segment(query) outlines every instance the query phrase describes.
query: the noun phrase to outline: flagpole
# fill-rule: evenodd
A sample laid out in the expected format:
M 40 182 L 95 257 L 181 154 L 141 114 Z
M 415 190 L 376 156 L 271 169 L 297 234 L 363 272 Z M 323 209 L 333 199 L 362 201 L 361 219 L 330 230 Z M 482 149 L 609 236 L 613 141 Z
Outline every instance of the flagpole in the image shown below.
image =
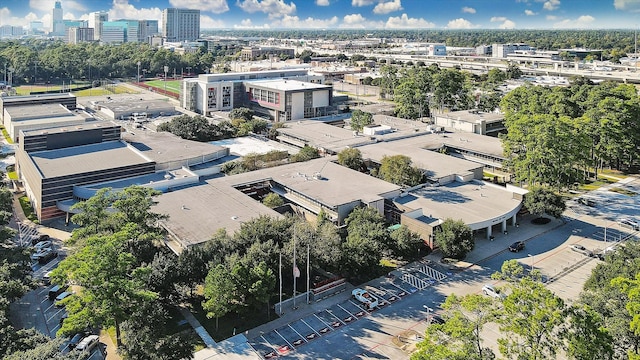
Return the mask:
M 306 296 L 307 304 L 311 303 L 310 302 L 310 298 L 309 300 L 310 294 L 310 245 L 308 242 L 307 247 L 307 270 L 306 268 L 307 276 L 307 298 Z
M 297 274 L 296 269 L 297 271 L 296 256 L 296 225 L 294 225 L 293 247 L 293 308 L 295 311 L 296 307 L 296 289 L 297 291 L 296 284 Z
M 282 277 L 282 251 L 280 251 L 279 258 L 279 305 L 279 310 L 280 316 L 283 314 L 282 309 L 282 284 L 283 286 Z

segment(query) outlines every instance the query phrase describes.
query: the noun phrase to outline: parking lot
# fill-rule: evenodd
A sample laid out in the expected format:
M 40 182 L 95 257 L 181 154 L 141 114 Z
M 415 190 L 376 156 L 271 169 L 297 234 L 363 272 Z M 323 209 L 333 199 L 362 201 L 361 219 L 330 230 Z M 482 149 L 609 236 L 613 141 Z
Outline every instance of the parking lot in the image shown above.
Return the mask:
M 366 291 L 377 299 L 379 304 L 375 309 L 369 310 L 364 304 L 353 298 L 348 299 L 329 306 L 325 309 L 294 321 L 272 331 L 266 332 L 248 342 L 262 358 L 267 359 L 288 355 L 295 356 L 292 351 L 299 347 L 322 337 L 328 336 L 341 330 L 379 310 L 400 301 L 407 296 L 436 283 L 438 279 L 442 280 L 446 278 L 445 274 L 427 265 L 421 265 L 420 267 L 400 273 L 400 276 L 390 276 L 374 285 L 362 286 Z
M 38 331 L 52 338 L 56 338 L 57 332 L 61 326 L 61 320 L 66 317 L 67 313 L 64 307 L 59 307 L 55 305 L 55 298 L 49 299 L 49 291 L 54 285 L 45 283 L 43 279 L 44 275 L 57 267 L 61 260 L 66 256 L 66 252 L 60 240 L 51 238 L 52 243 L 51 248 L 57 252 L 58 256 L 48 261 L 42 263 L 36 260 L 32 260 L 33 277 L 40 282 L 40 286 L 26 294 L 19 300 L 11 304 L 11 320 L 18 328 L 34 328 Z M 103 354 L 102 346 L 98 346 L 87 359 L 96 360 L 102 360 L 105 358 Z M 68 347 L 63 351 L 69 351 L 74 349 Z

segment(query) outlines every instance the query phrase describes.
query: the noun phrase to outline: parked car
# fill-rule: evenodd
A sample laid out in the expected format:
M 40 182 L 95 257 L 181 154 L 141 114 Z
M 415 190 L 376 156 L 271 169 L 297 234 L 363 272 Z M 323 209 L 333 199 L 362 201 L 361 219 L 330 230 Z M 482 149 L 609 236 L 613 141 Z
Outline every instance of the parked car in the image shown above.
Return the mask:
M 582 254 L 593 258 L 594 254 L 591 250 L 586 249 L 584 246 L 577 244 L 573 244 L 569 246 L 571 250 Z
M 57 251 L 56 251 L 52 249 L 48 249 L 38 257 L 37 260 L 40 264 L 45 264 L 57 257 L 58 255 Z
M 53 243 L 49 240 L 44 240 L 46 241 L 41 241 L 34 245 L 34 249 L 37 251 L 35 252 L 42 251 L 43 249 L 52 248 Z
M 482 287 L 482 291 L 485 295 L 490 296 L 494 298 L 503 299 L 505 298 L 504 294 L 502 293 L 492 285 L 490 284 L 486 284 Z
M 50 278 L 52 271 L 48 271 L 48 272 L 44 274 L 42 279 L 44 284 L 47 285 L 49 285 L 51 282 L 51 278 Z
M 62 301 L 73 294 L 72 292 L 66 291 L 60 294 L 55 298 L 55 302 L 54 303 L 56 307 L 63 307 L 63 305 Z
M 81 341 L 82 339 L 86 337 L 86 334 L 82 333 L 76 333 L 75 335 L 70 338 L 68 345 L 69 348 L 72 349 L 76 347 Z
M 52 249 L 49 248 L 45 248 L 31 254 L 31 259 L 37 261 L 44 255 Z
M 594 200 L 582 197 L 581 197 L 577 199 L 577 202 L 584 205 L 592 207 L 594 207 L 596 206 L 596 202 Z
M 629 218 L 624 218 L 618 221 L 624 226 L 632 228 L 635 232 L 636 231 L 640 230 L 640 226 L 637 221 L 633 220 Z
M 49 289 L 48 294 L 48 299 L 53 301 L 57 296 L 65 291 L 66 291 L 67 287 L 65 286 L 55 285 Z
M 525 245 L 525 242 L 523 241 L 517 241 L 510 245 L 508 249 L 512 252 L 519 252 L 519 251 L 524 249 Z
M 97 335 L 89 335 L 81 340 L 75 348 L 75 350 L 85 352 L 91 352 L 99 343 L 99 336 Z
M 35 245 L 40 242 L 50 240 L 50 236 L 45 234 L 37 234 L 35 235 L 31 235 L 31 244 L 32 246 Z

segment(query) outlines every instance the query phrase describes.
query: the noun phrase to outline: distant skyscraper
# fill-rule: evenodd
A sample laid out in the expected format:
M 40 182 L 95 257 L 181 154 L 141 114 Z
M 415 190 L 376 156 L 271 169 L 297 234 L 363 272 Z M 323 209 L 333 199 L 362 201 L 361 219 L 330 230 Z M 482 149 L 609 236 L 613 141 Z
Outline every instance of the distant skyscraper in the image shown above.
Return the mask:
M 54 7 L 52 11 L 52 20 L 51 31 L 52 35 L 65 35 L 65 29 L 63 21 L 63 10 L 60 1 L 56 1 Z
M 67 42 L 71 44 L 75 44 L 83 42 L 89 42 L 94 41 L 94 29 L 86 27 L 71 27 L 67 29 Z
M 138 28 L 138 41 L 141 42 L 150 43 L 150 38 L 153 36 L 158 34 L 158 20 L 140 20 Z
M 108 14 L 109 13 L 100 11 L 101 12 L 94 12 L 91 17 L 89 26 L 94 28 L 94 39 L 96 40 L 100 40 L 102 33 L 103 23 L 108 21 Z
M 200 10 L 181 9 L 173 8 L 168 8 L 163 10 L 163 25 L 162 34 L 165 39 L 170 42 L 185 41 L 193 41 L 199 38 L 200 34 Z

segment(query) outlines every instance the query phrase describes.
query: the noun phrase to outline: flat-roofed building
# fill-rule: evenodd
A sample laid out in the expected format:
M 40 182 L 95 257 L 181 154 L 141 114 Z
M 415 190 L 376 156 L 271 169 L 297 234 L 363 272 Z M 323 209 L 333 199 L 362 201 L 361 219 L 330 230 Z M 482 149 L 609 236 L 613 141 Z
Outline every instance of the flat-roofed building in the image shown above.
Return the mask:
M 162 223 L 182 249 L 207 241 L 219 229 L 224 228 L 231 234 L 238 230 L 242 223 L 261 215 L 280 216 L 279 214 L 260 203 L 260 197 L 272 192 L 283 197 L 301 214 L 310 219 L 315 219 L 319 213 L 323 212 L 338 226 L 344 225 L 344 221 L 353 209 L 359 206 L 369 206 L 384 214 L 385 201 L 397 197 L 400 193 L 400 187 L 377 178 L 366 175 L 334 163 L 335 158 L 321 158 L 302 163 L 291 164 L 208 180 L 204 184 L 161 195 L 155 208 L 155 212 L 167 214 L 170 218 Z
M 155 172 L 155 163 L 144 156 L 133 147 L 120 140 L 113 140 L 114 132 L 119 136 L 119 129 L 98 127 L 89 127 L 81 129 L 69 129 L 63 128 L 31 131 L 21 133 L 22 144 L 33 144 L 32 137 L 52 147 L 42 150 L 31 151 L 21 146 L 16 153 L 19 176 L 23 181 L 24 187 L 38 218 L 41 222 L 66 215 L 58 206 L 58 202 L 73 198 L 73 191 L 75 186 L 148 174 Z M 88 139 L 96 141 L 92 143 L 86 143 Z M 75 146 L 59 147 L 66 144 Z
M 94 42 L 94 29 L 86 27 L 70 27 L 67 31 L 67 42 L 71 44 L 76 44 L 84 42 Z
M 246 86 L 247 82 L 264 79 L 278 79 L 297 80 L 312 83 L 321 84 L 325 81 L 323 76 L 311 74 L 308 69 L 281 69 L 274 70 L 216 74 L 201 74 L 196 78 L 184 79 L 182 85 L 182 91 L 181 106 L 187 110 L 206 115 L 216 111 L 227 111 L 239 106 L 248 105 L 248 92 Z
M 450 130 L 466 132 L 484 135 L 496 136 L 501 132 L 507 131 L 504 125 L 504 113 L 484 112 L 477 110 L 463 110 L 461 111 L 455 111 L 446 113 L 434 114 L 434 120 L 437 125 L 442 126 Z
M 172 42 L 181 41 L 194 41 L 200 37 L 200 10 L 190 9 L 167 8 L 163 10 L 162 17 L 162 34 L 166 41 Z
M 247 81 L 245 84 L 248 96 L 248 102 L 250 106 L 256 113 L 268 116 L 276 122 L 284 122 L 288 121 L 327 115 L 329 107 L 332 105 L 332 86 L 328 85 L 297 81 L 298 80 L 278 80 Z
M 92 101 L 87 105 L 105 115 L 112 120 L 126 120 L 136 116 L 143 116 L 151 118 L 156 116 L 173 115 L 178 113 L 173 104 L 163 99 L 142 99 L 139 97 L 114 97 L 104 100 Z
M 241 51 L 241 60 L 246 61 L 250 61 L 260 57 L 269 56 L 279 57 L 282 55 L 286 56 L 289 58 L 295 57 L 295 50 L 291 48 L 267 47 L 261 47 L 244 47 Z
M 3 119 L 5 108 L 24 105 L 47 104 L 61 104 L 70 110 L 75 110 L 77 106 L 77 98 L 72 93 L 59 93 L 55 94 L 44 94 L 32 95 L 16 96 L 0 97 L 0 119 Z
M 63 104 L 46 104 L 24 105 L 6 107 L 4 110 L 3 123 L 9 135 L 14 142 L 18 142 L 20 131 L 59 126 L 70 126 L 81 125 L 87 122 L 96 121 L 92 116 L 84 112 L 77 110 L 69 110 Z

